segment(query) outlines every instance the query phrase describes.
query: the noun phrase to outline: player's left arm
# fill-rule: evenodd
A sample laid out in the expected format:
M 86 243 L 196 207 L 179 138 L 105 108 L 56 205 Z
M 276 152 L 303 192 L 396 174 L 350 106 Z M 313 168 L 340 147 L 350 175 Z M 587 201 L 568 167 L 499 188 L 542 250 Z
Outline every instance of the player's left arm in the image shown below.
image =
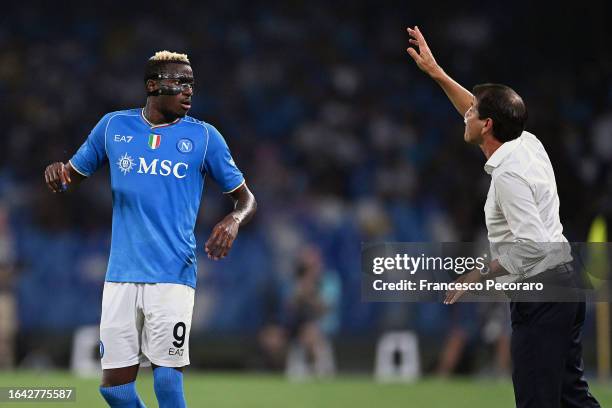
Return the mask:
M 249 222 L 255 213 L 257 208 L 257 204 L 254 196 L 245 183 L 233 191 L 226 194 L 234 201 L 234 210 L 225 217 L 213 229 L 211 235 L 205 245 L 205 250 L 210 259 L 217 260 L 224 258 L 229 252 L 238 233 L 239 227 Z

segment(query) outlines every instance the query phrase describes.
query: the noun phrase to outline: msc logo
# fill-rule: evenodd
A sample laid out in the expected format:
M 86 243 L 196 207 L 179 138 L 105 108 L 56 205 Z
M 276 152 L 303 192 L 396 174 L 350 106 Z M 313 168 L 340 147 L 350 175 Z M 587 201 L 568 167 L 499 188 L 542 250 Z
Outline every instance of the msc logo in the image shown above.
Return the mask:
M 188 165 L 187 163 L 179 162 L 173 164 L 171 160 L 164 160 L 154 159 L 148 163 L 145 158 L 139 156 L 138 160 L 139 160 L 137 173 L 142 174 L 158 175 L 166 177 L 172 175 L 179 179 L 185 178 L 187 174 Z M 132 158 L 126 153 L 120 157 L 117 164 L 121 172 L 126 176 L 137 165 Z
M 148 164 L 144 158 L 140 157 L 139 160 L 139 166 L 138 173 L 165 176 L 173 175 L 179 179 L 186 177 L 186 171 L 188 167 L 188 163 L 179 162 L 174 164 L 169 160 L 163 160 L 155 159 Z M 159 162 L 159 171 L 157 167 Z
M 120 157 L 118 162 L 117 163 L 118 166 L 121 172 L 125 175 L 129 172 L 131 171 L 135 164 L 131 156 L 129 156 L 126 152 L 124 155 Z

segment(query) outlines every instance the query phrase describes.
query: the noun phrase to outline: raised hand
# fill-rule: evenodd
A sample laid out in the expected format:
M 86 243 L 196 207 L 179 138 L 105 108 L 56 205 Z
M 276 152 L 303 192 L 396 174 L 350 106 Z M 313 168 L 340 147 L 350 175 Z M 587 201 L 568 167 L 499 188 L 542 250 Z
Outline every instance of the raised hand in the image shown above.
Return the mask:
M 428 46 L 424 37 L 416 25 L 413 29 L 409 27 L 406 29 L 410 36 L 409 43 L 418 48 L 418 52 L 414 47 L 407 47 L 407 52 L 413 59 L 419 68 L 430 76 L 433 77 L 441 72 L 441 70 Z

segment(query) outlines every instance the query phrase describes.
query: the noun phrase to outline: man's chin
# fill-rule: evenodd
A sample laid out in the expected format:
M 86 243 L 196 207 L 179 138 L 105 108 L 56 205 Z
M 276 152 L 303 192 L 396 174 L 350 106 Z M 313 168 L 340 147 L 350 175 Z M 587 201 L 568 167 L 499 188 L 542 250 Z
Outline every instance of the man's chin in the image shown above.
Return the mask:
M 469 144 L 477 145 L 479 144 L 477 138 L 470 137 L 470 135 L 466 133 L 464 135 L 464 141 Z

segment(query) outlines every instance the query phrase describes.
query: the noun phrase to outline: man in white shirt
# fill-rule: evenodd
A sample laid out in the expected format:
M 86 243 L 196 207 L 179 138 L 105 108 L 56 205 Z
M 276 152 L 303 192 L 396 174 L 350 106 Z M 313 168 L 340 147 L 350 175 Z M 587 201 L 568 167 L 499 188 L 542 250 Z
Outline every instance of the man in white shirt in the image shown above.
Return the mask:
M 485 206 L 485 216 L 493 261 L 482 271 L 478 269 L 463 275 L 456 281 L 475 282 L 495 278 L 499 282 L 511 282 L 547 277 L 560 280 L 568 279 L 571 274 L 571 252 L 567 239 L 563 236 L 559 213 L 559 201 L 553 169 L 542 143 L 531 133 L 523 131 L 528 112 L 521 97 L 509 87 L 497 84 L 486 84 L 475 86 L 472 94 L 446 74 L 435 60 L 420 30 L 416 27 L 407 29 L 413 46 L 407 49 L 417 66 L 439 84 L 464 119 L 465 125 L 464 141 L 480 147 L 487 159 L 485 170 L 492 178 Z M 588 385 L 583 375 L 581 333 L 585 315 L 585 302 L 579 302 L 517 302 L 515 298 L 510 304 L 512 323 L 511 357 L 513 364 L 512 376 L 517 408 L 601 407 L 589 392 Z M 446 296 L 445 303 L 452 304 L 463 295 L 464 291 L 451 291 Z

